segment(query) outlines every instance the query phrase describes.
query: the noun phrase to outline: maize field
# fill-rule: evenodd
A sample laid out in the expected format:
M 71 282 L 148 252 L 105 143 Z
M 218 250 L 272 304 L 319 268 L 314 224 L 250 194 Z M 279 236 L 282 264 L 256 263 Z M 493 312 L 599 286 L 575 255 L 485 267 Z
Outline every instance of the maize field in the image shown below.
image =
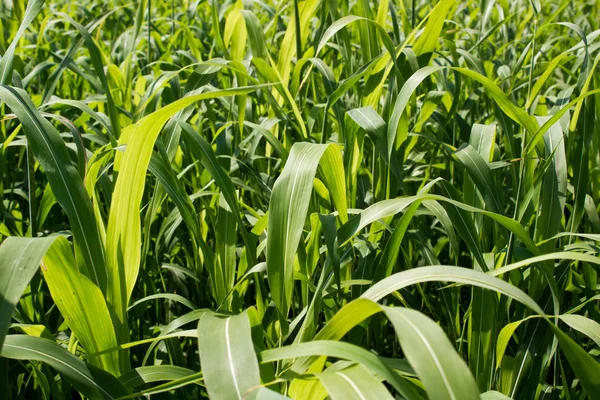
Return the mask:
M 599 0 L 4 0 L 0 1 L 0 399 L 152 399 L 275 400 L 279 399 L 600 400 L 600 4 Z

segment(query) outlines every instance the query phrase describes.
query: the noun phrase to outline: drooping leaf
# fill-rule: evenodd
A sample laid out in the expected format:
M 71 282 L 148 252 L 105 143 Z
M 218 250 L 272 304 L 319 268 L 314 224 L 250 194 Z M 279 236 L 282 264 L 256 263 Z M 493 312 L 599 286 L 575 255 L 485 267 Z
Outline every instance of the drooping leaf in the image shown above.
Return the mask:
M 82 361 L 54 342 L 49 340 L 25 335 L 7 335 L 1 354 L 3 357 L 20 360 L 36 360 L 41 361 L 49 365 L 57 371 L 85 396 L 91 399 L 115 399 L 128 394 L 124 386 L 111 374 L 86 363 Z

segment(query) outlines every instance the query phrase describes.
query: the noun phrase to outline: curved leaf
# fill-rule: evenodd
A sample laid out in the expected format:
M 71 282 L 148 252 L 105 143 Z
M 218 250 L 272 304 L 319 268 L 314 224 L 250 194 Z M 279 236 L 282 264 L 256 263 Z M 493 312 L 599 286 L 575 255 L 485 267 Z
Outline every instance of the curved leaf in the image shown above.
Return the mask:
M 337 363 L 318 375 L 321 382 L 329 394 L 329 396 L 332 400 L 343 399 L 350 399 L 365 400 L 369 398 L 373 398 L 385 400 L 392 400 L 393 398 L 389 392 L 382 383 L 377 380 L 364 366 L 358 364 L 346 366 L 344 362 L 345 369 L 340 366 L 341 363 Z
M 91 399 L 115 399 L 128 394 L 124 386 L 112 375 L 82 361 L 54 342 L 49 340 L 25 335 L 8 335 L 1 353 L 2 357 L 21 360 L 38 360 L 50 365 L 64 377 L 78 390 L 85 396 Z
M 91 202 L 86 192 L 81 178 L 71 161 L 64 142 L 56 128 L 52 124 L 42 117 L 27 94 L 23 90 L 7 86 L 0 86 L 0 100 L 4 101 L 15 114 L 23 126 L 30 148 L 44 170 L 56 199 L 65 212 L 69 220 L 76 244 L 80 249 L 82 260 L 77 260 L 78 268 L 102 290 L 106 290 L 107 271 L 104 262 L 104 249 L 94 215 Z
M 479 399 L 479 393 L 477 385 L 469 369 L 452 345 L 443 330 L 433 321 L 419 311 L 398 307 L 383 307 L 383 310 L 393 325 L 405 356 L 425 386 L 429 398 L 458 400 L 459 399 Z
M 303 228 L 306 218 L 314 179 L 319 163 L 322 163 L 327 184 L 340 215 L 344 215 L 346 211 L 345 182 L 342 159 L 338 148 L 334 145 L 303 143 L 295 143 L 283 171 L 273 187 L 269 208 L 267 246 L 267 272 L 273 299 L 280 313 L 286 316 L 290 306 L 293 290 L 293 266 L 297 248 L 301 238 Z
M 482 272 L 454 266 L 430 266 L 426 267 L 421 267 L 397 273 L 379 282 L 367 290 L 361 297 L 377 301 L 389 294 L 402 288 L 418 283 L 437 281 L 440 282 L 453 282 L 472 285 L 498 292 L 514 299 L 524 304 L 541 316 L 545 316 L 544 312 L 534 300 L 525 293 L 516 287 L 504 281 Z
M 145 117 L 137 123 L 124 129 L 120 138 L 119 145 L 126 145 L 126 149 L 119 163 L 119 173 L 115 186 L 110 209 L 106 241 L 108 276 L 107 298 L 114 308 L 118 323 L 116 329 L 119 342 L 127 341 L 128 331 L 125 319 L 126 308 L 139 271 L 141 240 L 140 213 L 140 203 L 144 192 L 146 172 L 151 158 L 154 143 L 162 128 L 171 117 L 184 108 L 199 101 L 225 96 L 231 96 L 250 93 L 259 87 L 244 87 L 204 92 L 180 99 Z

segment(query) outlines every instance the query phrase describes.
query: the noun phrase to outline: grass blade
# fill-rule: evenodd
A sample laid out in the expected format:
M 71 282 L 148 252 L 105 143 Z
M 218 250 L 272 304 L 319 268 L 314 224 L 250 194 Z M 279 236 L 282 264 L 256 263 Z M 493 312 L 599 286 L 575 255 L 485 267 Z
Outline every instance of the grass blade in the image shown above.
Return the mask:
M 115 399 L 121 396 L 127 395 L 127 391 L 121 383 L 112 375 L 82 361 L 54 342 L 45 339 L 22 335 L 8 335 L 1 353 L 3 357 L 20 360 L 38 360 L 50 365 L 64 377 L 78 390 L 85 396 L 91 399 Z
M 242 400 L 252 388 L 259 385 L 260 379 L 257 359 L 251 339 L 249 318 L 246 314 L 225 318 L 220 318 L 210 313 L 206 313 L 200 319 L 198 325 L 198 334 L 200 359 L 208 392 L 211 399 L 235 399 Z
M 8 105 L 23 125 L 26 137 L 35 157 L 43 167 L 55 197 L 65 212 L 70 222 L 76 244 L 79 248 L 82 259 L 77 261 L 78 268 L 102 290 L 106 290 L 107 273 L 104 261 L 104 247 L 97 226 L 90 200 L 86 192 L 81 178 L 76 169 L 71 162 L 65 144 L 54 126 L 42 117 L 27 94 L 23 90 L 7 86 L 0 86 L 0 99 Z
M 273 187 L 269 208 L 267 247 L 267 272 L 274 301 L 281 314 L 287 315 L 291 302 L 293 291 L 293 270 L 294 260 L 306 218 L 315 175 L 320 162 L 323 168 L 329 169 L 325 173 L 328 178 L 327 183 L 336 182 L 328 187 L 341 215 L 344 215 L 346 201 L 343 170 L 340 153 L 336 146 L 305 143 L 296 143 L 292 149 L 285 168 Z
M 70 245 L 66 238 L 58 237 L 43 259 L 42 270 L 50 291 L 52 298 L 71 329 L 88 353 L 97 353 L 116 346 L 117 342 L 109 308 L 101 291 L 95 284 L 77 270 Z M 118 376 L 122 368 L 129 363 L 124 361 L 120 367 L 118 353 L 109 353 L 97 357 L 89 355 L 89 363 Z
M 43 256 L 57 237 L 39 238 L 25 238 L 9 237 L 4 240 L 0 246 L 0 350 L 9 327 L 13 312 L 23 292 L 37 271 Z

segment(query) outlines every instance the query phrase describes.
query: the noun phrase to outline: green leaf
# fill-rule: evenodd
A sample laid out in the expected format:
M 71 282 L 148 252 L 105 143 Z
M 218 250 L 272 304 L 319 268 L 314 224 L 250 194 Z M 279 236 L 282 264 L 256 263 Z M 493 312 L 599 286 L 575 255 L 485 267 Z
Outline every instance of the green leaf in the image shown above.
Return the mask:
M 161 381 L 172 381 L 188 377 L 196 373 L 189 369 L 173 365 L 154 365 L 152 366 L 146 366 L 133 369 L 120 376 L 119 380 L 123 386 L 131 389 L 149 383 Z
M 393 371 L 374 354 L 360 347 L 349 343 L 326 340 L 313 340 L 313 341 L 302 343 L 296 343 L 292 345 L 266 350 L 260 353 L 261 363 L 274 362 L 279 360 L 292 359 L 300 357 L 321 356 L 325 356 L 343 359 L 353 361 L 361 364 L 369 369 L 373 373 L 386 380 L 400 393 L 407 398 L 414 399 L 422 398 L 411 384 L 405 379 Z M 379 305 L 372 303 L 380 310 Z
M 227 318 L 220 318 L 211 313 L 207 313 L 202 315 L 198 323 L 198 343 L 202 370 L 210 399 L 243 399 L 251 389 L 260 384 L 260 377 L 257 358 L 251 338 L 250 324 L 247 314 L 242 314 Z
M 100 289 L 86 277 L 78 271 L 75 264 L 71 247 L 66 238 L 58 237 L 43 259 L 42 270 L 53 300 L 73 332 L 86 350 L 90 354 L 88 358 L 90 363 L 107 371 L 116 376 L 129 363 L 124 361 L 121 368 L 119 364 L 118 353 L 114 352 L 97 356 L 90 355 L 116 346 L 117 342 L 108 306 Z
M 1 353 L 2 357 L 20 360 L 35 360 L 43 362 L 51 366 L 58 372 L 86 397 L 92 399 L 115 399 L 128 393 L 124 386 L 112 375 L 82 361 L 54 342 L 49 340 L 25 335 L 8 335 Z
M 370 106 L 353 109 L 347 112 L 348 116 L 368 134 L 376 145 L 377 148 L 381 155 L 385 157 L 387 153 L 386 147 L 387 143 L 385 138 L 386 124 L 382 117 Z
M 29 238 L 9 237 L 4 240 L 0 246 L 0 350 L 10 324 L 13 312 L 23 292 L 37 271 L 43 256 L 57 237 L 37 238 Z
M 291 64 L 294 56 L 300 58 L 301 54 L 297 54 L 297 47 L 296 42 L 305 43 L 311 30 L 310 23 L 313 17 L 319 8 L 322 0 L 305 0 L 298 3 L 298 18 L 291 18 L 282 40 L 278 55 L 277 63 L 277 67 L 282 78 L 281 81 L 286 87 L 288 85 L 291 68 Z M 297 26 L 297 21 L 300 24 Z
M 306 218 L 314 180 L 319 163 L 321 162 L 326 183 L 338 210 L 341 216 L 346 211 L 345 182 L 343 164 L 339 150 L 335 145 L 301 143 L 294 144 L 284 169 L 274 185 L 269 206 L 267 246 L 267 272 L 273 299 L 281 315 L 287 315 L 291 302 L 293 291 L 293 268 L 296 251 L 302 235 L 302 231 Z
M 57 14 L 64 18 L 78 30 L 88 48 L 93 67 L 97 76 L 100 80 L 104 90 L 106 98 L 108 111 L 112 130 L 116 138 L 119 138 L 121 130 L 119 117 L 117 110 L 105 72 L 103 61 L 103 55 L 95 41 L 92 37 L 87 29 L 72 18 L 68 14 L 62 13 Z
M 464 145 L 453 154 L 453 157 L 461 163 L 466 169 L 484 198 L 485 203 L 490 210 L 496 213 L 501 213 L 502 208 L 494 178 L 486 161 L 478 152 L 475 148 L 470 145 Z
M 552 59 L 552 61 L 545 66 L 543 74 L 537 79 L 535 84 L 532 89 L 527 101 L 524 108 L 528 109 L 531 107 L 531 103 L 533 102 L 543 86 L 558 65 L 569 53 L 565 52 Z
M 272 390 L 265 387 L 260 387 L 250 392 L 250 394 L 246 397 L 250 400 L 289 400 L 290 398 L 282 395 Z
M 558 317 L 573 329 L 578 331 L 584 334 L 594 341 L 596 345 L 600 347 L 600 325 L 598 322 L 580 315 L 574 314 L 564 314 Z
M 427 66 L 417 71 L 406 81 L 396 99 L 394 105 L 388 124 L 388 131 L 387 135 L 388 143 L 388 158 L 391 157 L 392 148 L 389 144 L 395 142 L 400 120 L 409 102 L 412 95 L 420 84 L 428 77 L 434 73 L 446 69 L 450 69 L 468 77 L 484 86 L 488 93 L 496 103 L 501 110 L 510 118 L 524 127 L 532 137 L 538 129 L 538 125 L 534 118 L 530 116 L 522 109 L 514 105 L 506 94 L 492 81 L 488 78 L 478 73 L 468 69 L 462 68 L 434 66 Z
M 479 399 L 479 393 L 477 385 L 469 369 L 452 345 L 442 329 L 433 321 L 419 311 L 398 307 L 383 307 L 383 311 L 392 323 L 397 335 L 402 349 L 407 359 L 425 386 L 429 398 L 442 399 Z
M 570 110 L 572 106 L 577 104 L 580 101 L 591 95 L 596 95 L 600 93 L 600 89 L 596 89 L 587 92 L 579 96 L 575 99 L 564 105 L 549 119 L 540 127 L 536 130 L 534 135 L 530 138 L 524 150 L 523 154 L 529 155 L 529 153 L 533 151 L 539 143 L 539 141 L 543 139 L 544 135 L 550 127 L 560 120 L 562 116 Z
M 174 171 L 164 158 L 155 154 L 152 157 L 149 165 L 149 169 L 158 179 L 162 186 L 175 204 L 184 222 L 190 231 L 197 246 L 200 246 L 202 253 L 210 269 L 214 263 L 214 257 L 211 250 L 206 244 L 202 235 L 200 223 L 196 215 L 192 202 L 177 178 Z
M 246 247 L 249 264 L 255 264 L 255 250 L 250 246 L 247 231 L 241 216 L 235 188 L 230 176 L 224 170 L 221 166 L 214 151 L 208 142 L 194 130 L 192 126 L 182 121 L 177 121 L 183 129 L 183 131 L 186 142 L 190 147 L 191 152 L 198 158 L 203 166 L 210 174 L 221 191 L 223 197 L 237 221 L 237 228 L 240 232 L 243 240 Z M 204 240 L 199 236 L 197 240 L 203 248 L 203 251 L 208 255 L 210 251 L 208 247 L 204 244 Z M 195 226 L 198 221 L 193 221 Z M 213 261 L 209 260 L 209 266 Z
M 373 284 L 388 276 L 392 273 L 395 264 L 400 250 L 401 243 L 412 219 L 421 204 L 422 200 L 415 200 L 405 212 L 401 219 L 399 220 L 382 253 L 373 276 Z M 436 181 L 432 181 L 422 188 L 419 192 L 419 194 L 426 194 Z M 432 208 L 436 206 L 431 203 L 438 203 L 434 202 L 430 202 L 430 206 Z
M 116 329 L 118 341 L 123 344 L 128 339 L 128 330 L 125 318 L 126 308 L 138 275 L 140 264 L 141 235 L 140 216 L 140 203 L 144 192 L 146 173 L 152 154 L 154 144 L 162 128 L 171 117 L 184 108 L 198 101 L 250 93 L 259 87 L 242 87 L 231 89 L 209 91 L 189 96 L 172 103 L 145 117 L 135 124 L 124 129 L 120 138 L 119 145 L 126 145 L 126 149 L 121 159 L 115 161 L 119 173 L 117 178 L 110 208 L 106 242 L 108 274 L 107 301 L 114 307 L 115 316 L 118 322 Z
M 553 324 L 551 326 L 559 342 L 561 348 L 573 370 L 579 379 L 584 389 L 590 398 L 596 398 L 600 396 L 600 363 L 596 360 L 566 334 Z
M 68 217 L 75 241 L 75 245 L 79 248 L 82 259 L 77 261 L 77 265 L 81 272 L 105 292 L 107 275 L 104 259 L 104 249 L 94 215 L 91 202 L 85 190 L 81 177 L 71 162 L 66 146 L 59 133 L 53 125 L 41 116 L 29 97 L 22 89 L 18 89 L 8 86 L 0 86 L 0 100 L 4 101 L 15 114 L 23 126 L 30 147 L 35 157 L 43 168 L 56 198 Z
M 268 58 L 268 54 L 262 25 L 256 15 L 252 11 L 246 10 L 240 10 L 241 14 L 244 18 L 247 30 L 249 34 L 248 37 L 253 57 L 256 57 L 266 59 Z
M 482 214 L 492 219 L 514 233 L 526 246 L 529 251 L 536 255 L 540 255 L 540 251 L 521 224 L 511 218 L 506 217 L 500 214 L 480 209 L 446 197 L 430 194 L 418 194 L 418 195 L 380 201 L 362 211 L 355 217 L 338 229 L 338 237 L 340 243 L 345 243 L 366 226 L 373 222 L 393 215 L 403 210 L 409 205 L 418 200 L 437 200 L 451 205 L 466 211 Z
M 456 0 L 440 0 L 430 14 L 425 27 L 422 33 L 414 45 L 413 50 L 418 57 L 424 54 L 431 53 L 436 49 L 441 32 L 447 15 L 450 9 L 454 4 Z
M 508 344 L 512 336 L 518 327 L 525 321 L 532 317 L 529 317 L 524 319 L 512 322 L 504 326 L 498 335 L 496 346 L 496 364 L 495 368 L 498 369 L 501 364 Z
M 185 377 L 181 378 L 156 386 L 146 389 L 140 391 L 126 396 L 119 397 L 119 400 L 132 399 L 136 399 L 140 397 L 148 397 L 152 395 L 161 393 L 170 392 L 176 389 L 184 387 L 192 384 L 196 384 L 200 382 L 203 378 L 202 373 L 198 372 Z
M 338 237 L 339 243 L 343 245 L 361 230 L 370 224 L 376 221 L 396 214 L 402 211 L 410 205 L 419 200 L 423 200 L 418 195 L 380 201 L 376 203 L 364 210 L 357 216 L 353 218 L 347 223 L 338 229 Z
M 363 400 L 368 398 L 385 399 L 394 399 L 384 385 L 371 374 L 369 370 L 360 364 L 348 365 L 346 363 L 338 362 L 325 370 L 324 372 L 318 375 L 321 382 L 329 394 L 329 396 L 332 400 L 343 399 L 354 399 Z
M 397 273 L 379 282 L 367 290 L 361 297 L 377 301 L 389 294 L 408 286 L 419 283 L 436 281 L 441 282 L 452 282 L 472 285 L 497 292 L 503 294 L 520 302 L 528 307 L 541 316 L 545 316 L 544 312 L 534 300 L 518 288 L 504 281 L 482 272 L 454 266 L 430 266 L 426 267 L 421 267 Z
M 235 283 L 237 266 L 236 257 L 236 240 L 237 236 L 236 219 L 224 198 L 224 196 L 220 196 L 217 214 L 217 218 L 216 243 L 218 255 L 218 262 L 215 266 L 215 270 L 212 275 L 214 288 L 215 288 L 217 303 L 222 304 L 228 294 L 233 288 Z
M 175 302 L 179 303 L 187 307 L 191 310 L 196 310 L 198 307 L 194 305 L 191 301 L 184 297 L 180 295 L 169 293 L 155 293 L 157 294 L 150 295 L 136 301 L 128 307 L 128 311 L 129 311 L 139 305 L 155 299 L 164 299 Z
M 483 400 L 511 400 L 511 398 L 499 392 L 495 391 L 488 391 L 486 392 L 481 394 L 480 399 Z
M 332 37 L 338 32 L 348 25 L 354 22 L 359 21 L 373 28 L 379 34 L 384 46 L 392 58 L 393 65 L 399 73 L 401 71 L 396 59 L 396 50 L 394 44 L 385 27 L 381 25 L 376 21 L 362 16 L 352 15 L 348 15 L 337 20 L 332 24 L 328 28 L 323 34 L 317 47 L 316 54 L 317 56 Z
M 492 383 L 494 350 L 493 345 L 496 334 L 496 326 L 498 303 L 496 294 L 479 288 L 473 288 L 472 292 L 471 313 L 469 323 L 468 352 L 469 365 L 478 384 L 479 389 L 483 391 L 489 389 Z
M 10 84 L 12 79 L 13 65 L 15 57 L 14 53 L 21 38 L 31 23 L 33 22 L 37 15 L 41 10 L 44 4 L 44 0 L 32 0 L 28 1 L 26 10 L 17 31 L 13 37 L 11 42 L 0 60 L 0 84 L 3 85 Z
M 540 209 L 539 217 L 536 222 L 535 239 L 539 241 L 554 236 L 559 232 L 561 225 L 561 221 L 567 190 L 567 167 L 562 129 L 557 122 L 544 134 L 545 152 L 546 158 L 550 159 L 550 165 L 543 175 L 540 193 Z M 554 247 L 554 241 L 548 242 L 542 248 L 550 249 Z M 546 117 L 538 117 L 538 123 L 543 124 L 548 118 Z
M 489 272 L 489 275 L 498 276 L 511 271 L 522 268 L 522 267 L 549 260 L 568 260 L 579 261 L 596 264 L 600 264 L 600 257 L 579 253 L 572 251 L 562 252 L 549 253 L 530 258 L 501 267 Z

